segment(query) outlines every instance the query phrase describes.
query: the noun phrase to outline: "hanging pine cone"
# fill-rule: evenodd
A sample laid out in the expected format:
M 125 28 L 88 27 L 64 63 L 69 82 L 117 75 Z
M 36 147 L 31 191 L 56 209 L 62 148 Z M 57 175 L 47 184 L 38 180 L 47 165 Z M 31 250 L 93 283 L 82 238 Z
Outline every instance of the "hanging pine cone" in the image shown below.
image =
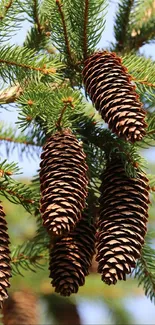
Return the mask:
M 10 244 L 9 237 L 7 231 L 7 224 L 5 218 L 5 214 L 2 206 L 0 201 L 0 230 L 1 228 L 0 235 L 0 307 L 1 309 L 3 305 L 3 301 L 8 298 L 7 289 L 10 285 L 9 279 L 11 276 L 10 257 L 9 242 Z
M 68 233 L 75 227 L 76 223 L 81 217 L 81 212 L 85 206 L 85 200 L 87 193 L 87 186 L 88 182 L 86 172 L 87 174 L 87 166 L 85 162 L 85 155 L 80 144 L 76 138 L 69 130 L 64 130 L 66 131 L 56 133 L 48 139 L 43 149 L 42 158 L 40 175 L 41 191 L 42 196 L 41 199 L 41 205 L 40 210 L 42 214 L 43 222 L 49 233 L 56 235 L 62 235 Z
M 96 108 L 100 113 L 102 117 L 109 126 L 110 129 L 120 137 L 122 137 L 128 141 L 134 142 L 141 139 L 145 134 L 145 128 L 147 125 L 144 120 L 146 114 L 139 99 L 139 97 L 135 90 L 135 86 L 131 82 L 131 76 L 127 72 L 127 68 L 121 64 L 121 59 L 114 53 L 105 52 L 98 52 L 89 57 L 85 62 L 83 73 L 84 82 L 86 90 Z
M 95 252 L 95 235 L 96 229 L 94 225 L 89 223 L 84 216 L 78 223 L 76 227 L 73 232 L 66 237 L 59 238 L 51 250 L 50 255 L 50 267 L 49 265 L 50 272 L 50 276 L 52 279 L 52 284 L 55 288 L 55 291 L 59 293 L 64 296 L 69 296 L 73 293 L 77 293 L 79 286 L 83 286 L 85 281 L 85 276 L 88 275 L 88 270 L 91 264 L 92 258 Z
M 140 257 L 142 245 L 144 244 L 144 238 L 146 231 L 146 225 L 148 218 L 149 189 L 148 180 L 144 173 L 137 170 L 137 178 L 130 178 L 126 176 L 124 168 L 121 161 L 115 160 L 110 163 L 103 174 L 102 179 L 100 203 L 100 215 L 98 224 L 97 247 L 98 252 L 96 260 L 99 262 L 98 268 L 98 272 L 102 274 L 102 280 L 108 284 L 116 284 L 117 280 L 126 280 L 126 274 L 131 273 L 131 268 L 135 266 L 136 259 Z
M 30 292 L 25 290 L 23 291 L 14 292 L 5 302 L 3 308 L 3 324 L 6 325 L 29 325 L 27 324 L 35 325 L 39 324 L 39 314 L 37 308 L 37 300 L 35 296 Z

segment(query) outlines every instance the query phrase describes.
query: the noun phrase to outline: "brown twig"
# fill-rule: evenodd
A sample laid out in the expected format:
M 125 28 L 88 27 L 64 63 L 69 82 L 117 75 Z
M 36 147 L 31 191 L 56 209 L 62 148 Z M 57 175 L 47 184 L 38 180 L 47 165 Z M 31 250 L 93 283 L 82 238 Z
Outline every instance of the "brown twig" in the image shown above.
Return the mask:
M 60 0 L 56 0 L 56 3 L 58 7 L 59 12 L 61 17 L 63 28 L 65 40 L 66 47 L 69 60 L 70 60 L 71 63 L 72 61 L 72 56 L 71 52 L 70 45 L 68 37 L 67 27 L 66 24 L 64 14 L 62 9 L 63 5 L 62 5 Z
M 62 109 L 59 117 L 56 123 L 56 127 L 59 129 L 61 129 L 61 123 L 63 116 L 65 112 L 69 105 L 70 106 L 73 108 L 74 108 L 74 106 L 72 102 L 73 102 L 73 98 L 71 97 L 67 97 L 69 98 L 63 99 L 63 101 L 64 105 Z
M 13 0 L 11 0 L 8 2 L 9 3 L 4 6 L 4 13 L 1 17 L 0 15 L 0 20 L 1 20 L 5 17 L 13 2 Z
M 151 83 L 144 79 L 140 80 L 139 80 L 135 77 L 132 76 L 132 80 L 136 82 L 136 83 L 140 83 L 145 85 L 149 87 L 155 87 L 155 83 Z
M 34 0 L 34 8 L 33 6 L 34 11 L 33 9 L 35 22 L 36 23 L 39 34 L 42 34 L 42 27 L 39 21 L 38 13 L 37 6 L 37 0 Z
M 20 63 L 14 62 L 16 61 L 11 61 L 3 59 L 0 59 L 0 63 L 4 63 L 8 65 L 13 65 L 15 66 L 24 68 L 32 70 L 39 71 L 45 74 L 54 73 L 56 73 L 56 68 L 46 68 L 45 64 L 43 68 L 38 67 L 34 67 L 30 65 Z
M 27 199 L 25 198 L 21 195 L 20 195 L 17 193 L 13 191 L 8 189 L 8 188 L 1 186 L 0 187 L 0 191 L 4 191 L 11 195 L 16 196 L 14 197 L 18 197 L 16 198 L 25 203 L 35 204 L 34 203 L 35 201 L 31 199 Z
M 155 290 L 155 283 L 152 276 L 152 273 L 148 271 L 147 264 L 144 258 L 143 257 L 142 255 L 140 258 L 140 259 L 144 269 L 145 276 L 149 277 L 147 276 L 149 276 L 154 292 Z
M 148 131 L 146 135 L 151 134 L 155 134 L 155 130 L 150 130 L 152 131 Z
M 0 141 L 6 141 L 16 143 L 27 145 L 36 146 L 40 147 L 42 146 L 38 144 L 30 141 L 23 140 L 7 137 L 1 137 L 0 135 Z
M 84 61 L 87 57 L 87 49 L 88 51 L 87 47 L 88 43 L 87 45 L 87 31 L 88 17 L 89 1 L 90 0 L 85 0 L 85 5 L 84 20 L 84 32 L 83 45 L 84 57 Z

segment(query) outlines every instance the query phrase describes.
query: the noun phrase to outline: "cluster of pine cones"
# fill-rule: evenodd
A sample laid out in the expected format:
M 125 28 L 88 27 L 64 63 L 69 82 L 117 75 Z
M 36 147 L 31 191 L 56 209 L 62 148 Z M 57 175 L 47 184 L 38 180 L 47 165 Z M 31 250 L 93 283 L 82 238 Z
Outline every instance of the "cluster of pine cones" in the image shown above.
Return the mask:
M 146 230 L 146 225 L 148 217 L 149 189 L 147 176 L 136 167 L 137 178 L 127 177 L 120 156 L 111 156 L 101 177 L 102 179 L 99 216 L 96 223 L 96 217 L 90 218 L 86 203 L 88 192 L 88 183 L 86 157 L 81 144 L 70 130 L 66 129 L 57 132 L 46 141 L 41 158 L 40 173 L 41 195 L 40 210 L 43 220 L 43 224 L 46 228 L 51 238 L 50 257 L 50 275 L 55 291 L 62 295 L 67 296 L 78 291 L 79 286 L 83 285 L 94 255 L 97 249 L 96 259 L 98 263 L 98 272 L 102 274 L 102 280 L 108 284 L 114 284 L 119 280 L 125 280 L 127 274 L 131 273 L 131 268 L 135 267 L 136 260 L 140 256 Z M 88 58 L 84 63 L 83 78 L 85 88 L 96 108 L 111 130 L 126 141 L 134 142 L 142 139 L 145 134 L 145 113 L 129 74 L 115 53 L 103 52 L 97 52 Z M 0 240 L 0 307 L 7 296 L 7 289 L 9 285 L 10 272 L 9 241 L 3 208 L 0 203 L 0 221 L 1 225 Z
M 83 285 L 94 255 L 97 250 L 96 259 L 98 263 L 98 272 L 102 274 L 102 280 L 108 284 L 116 284 L 117 280 L 126 280 L 126 274 L 131 273 L 131 268 L 135 267 L 136 260 L 140 256 L 146 230 L 146 225 L 148 217 L 149 189 L 147 176 L 136 167 L 137 178 L 131 178 L 126 175 L 120 156 L 114 156 L 110 158 L 101 177 L 102 183 L 100 190 L 101 194 L 99 202 L 100 203 L 99 218 L 90 219 L 86 203 L 88 192 L 87 188 L 88 184 L 86 158 L 82 145 L 68 128 L 55 133 L 45 143 L 41 157 L 40 171 L 41 197 L 40 209 L 44 224 L 51 238 L 50 259 L 49 269 L 55 291 L 64 296 L 77 292 L 79 287 Z M 134 142 L 141 139 L 145 134 L 145 112 L 139 99 L 126 68 L 122 65 L 121 60 L 115 53 L 99 52 L 94 54 L 85 61 L 83 72 L 83 79 L 86 90 L 95 106 L 111 130 L 116 133 L 118 137 L 122 137 L 127 141 Z

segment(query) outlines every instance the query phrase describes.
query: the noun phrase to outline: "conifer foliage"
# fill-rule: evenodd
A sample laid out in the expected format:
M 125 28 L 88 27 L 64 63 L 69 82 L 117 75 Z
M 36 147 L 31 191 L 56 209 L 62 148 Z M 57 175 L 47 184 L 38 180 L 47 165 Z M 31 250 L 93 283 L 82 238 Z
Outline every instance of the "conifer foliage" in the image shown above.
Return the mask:
M 140 149 L 155 145 L 155 98 L 154 94 L 155 80 L 155 61 L 139 54 L 141 46 L 155 39 L 154 23 L 155 19 L 154 0 L 146 1 L 120 0 L 117 9 L 114 30 L 116 40 L 105 49 L 98 49 L 106 22 L 106 10 L 110 8 L 111 0 L 27 0 L 2 0 L 0 4 L 0 102 L 1 110 L 14 107 L 18 112 L 16 127 L 0 123 L 0 143 L 6 145 L 7 154 L 12 153 L 17 149 L 21 157 L 25 155 L 30 159 L 38 154 L 40 161 L 40 169 L 30 184 L 24 184 L 13 177 L 19 173 L 18 165 L 2 159 L 0 163 L 0 194 L 13 203 L 21 205 L 36 219 L 37 231 L 35 236 L 17 247 L 11 246 L 11 262 L 9 255 L 9 241 L 4 211 L 0 204 L 1 237 L 0 242 L 0 305 L 6 299 L 12 263 L 12 271 L 20 274 L 22 268 L 35 270 L 48 260 L 50 278 L 55 291 L 62 295 L 67 296 L 77 292 L 84 282 L 96 250 L 97 254 L 98 272 L 102 274 L 102 280 L 107 284 L 116 284 L 117 280 L 124 280 L 134 267 L 138 283 L 143 285 L 145 294 L 155 301 L 155 268 L 152 262 L 155 258 L 155 251 L 151 249 L 146 236 L 148 217 L 149 192 L 153 195 L 155 187 L 155 176 L 146 174 L 146 163 L 140 155 Z M 10 44 L 10 34 L 21 31 L 22 22 L 26 20 L 30 25 L 26 37 L 21 45 Z M 145 11 L 147 15 L 142 20 Z

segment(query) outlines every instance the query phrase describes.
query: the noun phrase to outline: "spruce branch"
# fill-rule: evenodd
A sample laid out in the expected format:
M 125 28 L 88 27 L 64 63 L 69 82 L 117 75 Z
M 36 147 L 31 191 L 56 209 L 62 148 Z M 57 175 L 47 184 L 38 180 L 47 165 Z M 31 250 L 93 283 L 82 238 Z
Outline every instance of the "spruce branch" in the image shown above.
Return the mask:
M 0 177 L 4 177 L 6 175 L 8 176 L 13 175 L 17 175 L 21 173 L 19 172 L 20 170 L 17 164 L 13 162 L 12 163 L 8 163 L 6 158 L 5 160 L 0 163 Z
M 37 26 L 38 32 L 40 35 L 42 32 L 42 27 L 39 20 L 38 11 L 38 0 L 33 0 L 34 6 L 33 5 L 34 20 Z
M 63 29 L 65 41 L 66 48 L 68 56 L 69 61 L 72 62 L 72 56 L 70 47 L 70 43 L 69 41 L 67 28 L 64 14 L 63 9 L 63 3 L 62 5 L 61 0 L 56 0 L 56 4 L 58 8 L 62 22 Z
M 151 238 L 149 233 L 146 237 L 146 244 L 144 245 L 140 259 L 138 260 L 135 272 L 135 276 L 138 280 L 138 284 L 139 286 L 142 285 L 146 296 L 150 298 L 151 301 L 155 302 L 155 273 L 154 269 L 155 259 L 155 250 L 150 246 L 151 244 Z
M 134 0 L 121 0 L 121 1 L 118 5 L 118 9 L 116 15 L 115 23 L 114 25 L 114 29 L 116 41 L 115 50 L 119 52 L 125 51 L 126 49 L 127 44 L 125 43 L 128 41 L 130 25 L 130 15 L 134 4 Z
M 19 6 L 17 1 L 13 0 L 5 0 L 1 2 L 0 7 L 0 40 L 2 42 L 0 43 L 5 42 L 11 38 L 13 34 L 16 30 L 21 28 L 21 21 L 24 20 L 24 16 L 20 15 L 20 17 L 19 18 L 20 11 Z
M 0 47 L 0 64 L 1 62 L 0 76 L 6 81 L 10 81 L 17 84 L 17 80 L 20 83 L 24 82 L 25 84 L 25 79 L 32 79 L 34 78 L 36 82 L 40 80 L 42 76 L 45 76 L 46 80 L 55 81 L 57 82 L 60 78 L 60 74 L 59 72 L 63 67 L 60 61 L 52 57 L 48 57 L 42 54 L 38 54 L 33 50 L 27 49 L 26 47 L 16 46 L 8 46 Z
M 5 17 L 8 11 L 12 5 L 13 4 L 13 0 L 11 0 L 5 4 L 4 3 L 4 7 L 3 16 L 1 16 L 1 20 Z
M 125 65 L 128 70 L 128 71 L 131 76 L 131 78 L 136 85 L 138 91 L 141 95 L 147 99 L 149 98 L 149 100 L 153 99 L 155 95 L 154 91 L 155 83 L 155 63 L 152 59 L 148 59 L 143 56 L 132 54 L 127 54 L 123 56 L 122 57 L 122 61 L 123 65 Z
M 84 57 L 84 61 L 87 57 L 87 50 L 88 52 L 87 45 L 88 47 L 87 40 L 87 32 L 88 18 L 89 4 L 89 0 L 85 0 L 85 4 L 84 17 L 84 32 L 83 43 Z
M 1 195 L 5 196 L 10 202 L 17 204 L 21 204 L 28 212 L 33 213 L 31 212 L 35 209 L 35 205 L 38 203 L 35 200 L 34 194 L 30 187 L 30 186 L 27 185 L 23 183 L 21 183 L 12 178 L 6 173 L 2 173 L 1 177 L 0 178 L 0 191 Z

